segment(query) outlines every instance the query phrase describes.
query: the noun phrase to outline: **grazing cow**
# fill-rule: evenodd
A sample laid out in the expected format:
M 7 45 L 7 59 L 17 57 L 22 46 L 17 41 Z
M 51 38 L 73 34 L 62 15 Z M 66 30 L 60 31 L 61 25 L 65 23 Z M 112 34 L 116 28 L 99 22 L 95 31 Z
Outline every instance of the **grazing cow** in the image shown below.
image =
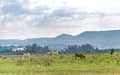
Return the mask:
M 55 51 L 46 53 L 46 55 L 48 55 L 55 56 L 59 54 L 59 53 L 56 49 Z
M 75 53 L 75 58 L 80 57 L 81 59 L 84 58 L 85 60 L 85 55 L 81 53 Z
M 47 52 L 46 55 L 52 55 L 52 52 Z
M 22 56 L 22 58 L 30 58 L 31 54 L 30 56 L 30 53 L 24 53 Z
M 59 54 L 60 53 L 56 50 L 52 52 L 52 56 L 55 56 Z
M 111 49 L 111 55 L 114 54 L 115 50 L 113 49 Z

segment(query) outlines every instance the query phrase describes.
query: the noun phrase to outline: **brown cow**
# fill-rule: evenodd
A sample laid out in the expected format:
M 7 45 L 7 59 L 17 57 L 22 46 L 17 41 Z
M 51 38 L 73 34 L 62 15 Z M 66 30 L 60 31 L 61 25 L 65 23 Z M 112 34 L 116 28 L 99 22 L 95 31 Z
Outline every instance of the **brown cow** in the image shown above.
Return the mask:
M 113 49 L 111 49 L 111 55 L 114 54 L 115 50 Z
M 81 59 L 84 58 L 85 60 L 85 55 L 81 53 L 75 53 L 75 58 L 80 57 Z

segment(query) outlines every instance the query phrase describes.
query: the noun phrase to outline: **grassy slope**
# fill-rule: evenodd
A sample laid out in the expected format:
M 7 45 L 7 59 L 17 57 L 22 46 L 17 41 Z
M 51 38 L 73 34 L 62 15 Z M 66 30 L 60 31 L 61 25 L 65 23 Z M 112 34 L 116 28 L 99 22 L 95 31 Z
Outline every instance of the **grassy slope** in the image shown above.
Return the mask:
M 95 75 L 119 75 L 120 73 L 120 53 L 115 54 L 111 56 L 110 54 L 106 53 L 104 54 L 86 54 L 86 59 L 82 60 L 78 58 L 76 59 L 75 60 L 74 55 L 66 55 L 50 56 L 32 56 L 31 58 L 21 59 L 17 57 L 18 58 L 12 58 L 2 59 L 1 57 L 0 62 L 0 75 L 92 75 L 90 74 Z

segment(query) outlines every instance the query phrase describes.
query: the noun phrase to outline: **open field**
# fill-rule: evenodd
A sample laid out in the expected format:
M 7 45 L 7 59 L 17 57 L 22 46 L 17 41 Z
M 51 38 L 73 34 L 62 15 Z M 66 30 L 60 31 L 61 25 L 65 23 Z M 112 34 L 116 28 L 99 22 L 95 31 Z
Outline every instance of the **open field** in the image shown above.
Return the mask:
M 86 54 L 86 59 L 80 60 L 82 59 L 77 58 L 76 60 L 73 54 L 62 55 L 54 56 L 40 56 L 34 55 L 30 58 L 27 58 L 21 59 L 20 56 L 1 56 L 0 61 L 0 75 L 119 75 L 120 73 L 120 53 L 115 54 L 111 56 L 109 53 L 98 53 L 94 54 Z

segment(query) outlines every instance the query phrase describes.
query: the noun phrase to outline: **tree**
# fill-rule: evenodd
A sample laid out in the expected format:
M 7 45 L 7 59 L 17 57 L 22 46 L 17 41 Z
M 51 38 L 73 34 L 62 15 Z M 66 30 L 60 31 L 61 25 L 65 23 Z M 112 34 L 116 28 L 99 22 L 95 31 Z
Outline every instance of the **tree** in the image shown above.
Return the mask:
M 40 47 L 42 46 L 37 46 L 37 44 L 34 44 L 26 46 L 25 52 L 33 53 L 37 53 L 44 54 L 50 51 L 51 50 L 47 47 L 49 46 Z
M 99 52 L 99 49 L 96 47 L 91 46 L 93 45 L 87 44 L 83 44 L 82 46 L 72 45 L 74 46 L 69 46 L 66 48 L 64 49 L 66 50 L 62 50 L 61 53 L 67 54 L 68 53 L 72 54 L 71 53 L 81 52 L 88 53 Z

